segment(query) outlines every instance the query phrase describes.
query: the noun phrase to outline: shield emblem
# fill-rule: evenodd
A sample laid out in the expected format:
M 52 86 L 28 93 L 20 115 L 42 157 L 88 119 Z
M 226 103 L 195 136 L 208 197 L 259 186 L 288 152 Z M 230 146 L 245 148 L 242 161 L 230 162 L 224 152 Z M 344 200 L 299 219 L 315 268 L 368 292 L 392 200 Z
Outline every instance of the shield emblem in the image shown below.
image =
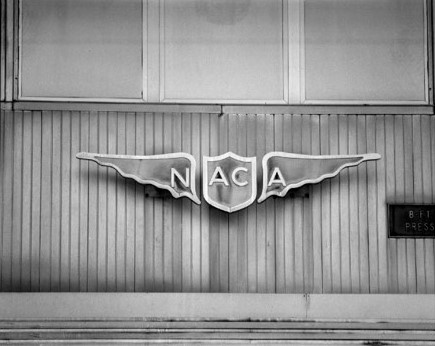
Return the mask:
M 256 157 L 242 157 L 231 152 L 228 152 L 222 155 L 213 157 L 203 156 L 203 194 L 206 201 L 213 206 L 227 212 L 233 212 L 244 208 L 253 203 L 256 198 L 257 192 Z

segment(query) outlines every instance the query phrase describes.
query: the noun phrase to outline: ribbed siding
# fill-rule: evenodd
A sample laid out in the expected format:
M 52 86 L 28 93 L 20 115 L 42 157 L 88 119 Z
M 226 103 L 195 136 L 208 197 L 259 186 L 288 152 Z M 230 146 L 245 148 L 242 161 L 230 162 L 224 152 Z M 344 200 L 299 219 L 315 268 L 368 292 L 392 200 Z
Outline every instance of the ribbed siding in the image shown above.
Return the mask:
M 2 111 L 0 122 L 0 211 L 1 291 L 129 291 L 339 293 L 435 293 L 434 239 L 387 239 L 387 203 L 435 203 L 435 117 L 423 115 L 274 115 L 234 114 L 219 116 L 210 114 L 93 112 L 14 112 Z M 99 167 L 95 163 L 77 160 L 74 155 L 80 151 L 125 154 L 157 154 L 183 151 L 194 155 L 198 164 L 198 192 L 203 155 L 219 155 L 229 150 L 243 156 L 257 156 L 260 173 L 262 155 L 273 150 L 307 154 L 343 154 L 379 152 L 383 159 L 345 170 L 337 177 L 309 187 L 309 195 L 272 199 L 230 215 L 210 207 L 204 200 L 199 207 L 189 200 L 147 196 L 149 189 L 119 176 L 111 169 Z

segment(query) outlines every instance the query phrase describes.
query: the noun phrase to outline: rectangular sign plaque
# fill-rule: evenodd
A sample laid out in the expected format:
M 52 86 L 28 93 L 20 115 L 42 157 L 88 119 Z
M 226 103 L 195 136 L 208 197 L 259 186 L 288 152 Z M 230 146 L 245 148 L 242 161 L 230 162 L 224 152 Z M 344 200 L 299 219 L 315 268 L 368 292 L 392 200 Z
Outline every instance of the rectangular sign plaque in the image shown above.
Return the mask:
M 435 204 L 427 204 L 423 205 L 417 204 L 388 204 L 389 220 L 389 238 L 435 238 Z

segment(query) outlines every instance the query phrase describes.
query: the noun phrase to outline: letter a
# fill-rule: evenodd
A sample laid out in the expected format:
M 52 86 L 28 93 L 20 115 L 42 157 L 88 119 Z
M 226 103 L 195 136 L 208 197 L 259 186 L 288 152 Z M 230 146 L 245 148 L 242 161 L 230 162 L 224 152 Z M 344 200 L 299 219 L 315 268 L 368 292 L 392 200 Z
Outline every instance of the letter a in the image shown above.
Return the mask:
M 190 169 L 188 168 L 186 168 L 186 172 L 185 177 L 184 179 L 181 174 L 174 168 L 171 168 L 171 187 L 175 188 L 175 177 L 177 177 L 180 182 L 186 187 L 189 187 L 190 183 L 189 179 L 189 175 Z
M 270 179 L 268 183 L 268 186 L 270 186 L 273 184 L 280 184 L 284 186 L 284 187 L 286 186 L 285 181 L 283 177 L 282 173 L 278 167 L 275 167 L 272 174 Z
M 209 185 L 210 186 L 211 186 L 215 183 L 222 183 L 226 186 L 230 186 L 229 185 L 228 181 L 220 166 L 217 166 L 210 180 Z

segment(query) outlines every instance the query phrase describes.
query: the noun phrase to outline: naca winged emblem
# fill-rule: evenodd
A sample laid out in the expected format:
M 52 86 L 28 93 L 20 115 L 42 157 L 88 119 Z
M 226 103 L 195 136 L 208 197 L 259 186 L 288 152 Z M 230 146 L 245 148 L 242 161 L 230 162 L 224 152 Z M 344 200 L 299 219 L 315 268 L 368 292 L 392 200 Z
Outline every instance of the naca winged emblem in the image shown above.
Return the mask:
M 103 166 L 112 167 L 124 177 L 133 179 L 142 184 L 150 184 L 169 191 L 174 198 L 187 197 L 197 204 L 201 203 L 196 193 L 196 161 L 192 155 L 185 153 L 176 153 L 144 156 L 100 154 L 96 153 L 78 153 L 76 158 L 94 161 Z M 306 155 L 281 152 L 270 152 L 263 157 L 262 162 L 263 178 L 262 191 L 257 203 L 263 202 L 271 196 L 284 197 L 289 190 L 308 184 L 318 183 L 325 179 L 334 177 L 344 168 L 356 166 L 365 161 L 381 159 L 379 154 L 334 155 Z M 203 156 L 202 183 L 204 198 L 208 203 L 217 208 L 230 213 L 244 208 L 252 204 L 257 197 L 257 162 L 256 157 L 243 157 L 228 151 L 223 155 L 211 157 Z

